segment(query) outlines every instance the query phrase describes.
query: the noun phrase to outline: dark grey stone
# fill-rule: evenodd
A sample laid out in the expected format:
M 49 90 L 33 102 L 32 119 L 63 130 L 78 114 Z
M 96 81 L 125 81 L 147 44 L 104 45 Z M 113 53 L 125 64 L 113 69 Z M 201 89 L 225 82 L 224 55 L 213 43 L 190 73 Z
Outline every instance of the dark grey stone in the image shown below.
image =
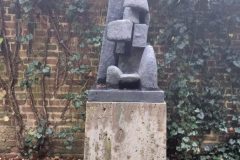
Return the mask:
M 140 64 L 139 68 L 139 72 L 138 72 L 140 76 L 141 80 L 141 87 L 144 89 L 149 90 L 153 90 L 158 89 L 158 83 L 157 85 L 158 80 L 157 75 L 157 64 L 155 54 L 152 46 L 148 45 L 144 50 Z
M 109 0 L 107 20 L 108 25 L 105 29 L 98 73 L 98 82 L 104 83 L 106 82 L 108 86 L 113 86 L 113 88 L 117 87 L 121 89 L 130 89 L 153 90 L 158 90 L 157 77 L 157 64 L 155 55 L 152 46 L 147 46 L 147 36 L 150 19 L 149 8 L 147 0 Z M 112 97 L 119 98 L 118 94 Z M 133 95 L 133 97 L 138 97 L 138 95 Z M 140 98 L 144 101 L 146 101 L 144 98 Z M 121 98 L 125 100 L 128 98 Z M 107 94 L 111 94 L 108 91 Z M 148 94 L 144 95 L 148 97 Z M 135 100 L 134 98 L 131 99 Z
M 150 13 L 149 12 L 145 14 L 144 23 L 145 24 L 149 25 L 150 23 L 150 18 L 151 20 L 150 15 Z
M 132 21 L 134 23 L 139 23 L 140 17 L 139 11 L 136 9 L 130 7 L 126 7 L 125 9 L 124 7 L 123 19 L 127 19 Z
M 113 86 L 117 86 L 119 83 L 120 78 L 122 74 L 121 70 L 117 67 L 115 66 L 109 66 L 107 70 L 107 77 L 106 81 L 108 85 Z
M 137 73 L 139 69 L 139 66 L 141 59 L 144 48 L 132 48 L 130 51 L 125 54 L 119 55 L 119 57 L 118 66 L 123 73 L 131 74 L 132 73 Z
M 88 93 L 88 101 L 91 102 L 137 102 L 160 103 L 164 102 L 164 92 L 162 91 L 148 91 L 130 90 L 124 90 L 112 89 L 110 90 L 89 90 Z
M 125 42 L 116 42 L 116 46 L 115 53 L 120 54 L 124 54 L 125 52 L 125 44 L 126 46 Z
M 144 12 L 149 12 L 149 8 L 148 1 L 146 0 L 125 0 L 124 3 L 124 7 L 131 7 L 136 9 L 146 11 Z
M 133 24 L 130 20 L 124 19 L 126 20 L 118 20 L 110 22 L 107 27 L 108 28 L 107 31 L 107 38 L 108 40 L 117 41 L 131 41 L 132 35 Z
M 148 27 L 149 29 L 148 25 L 144 24 L 135 24 L 134 27 L 133 39 L 132 46 L 135 47 L 146 47 L 147 43 Z
M 98 70 L 97 79 L 98 83 L 99 81 L 103 81 L 106 79 L 106 75 L 108 66 L 113 65 L 114 65 L 115 61 L 114 54 L 115 43 L 111 41 L 107 40 L 107 35 L 106 37 L 107 31 L 107 27 L 106 27 L 104 32 L 102 45 L 101 52 L 100 60 Z M 124 10 L 123 6 L 124 0 L 109 0 L 106 21 L 107 24 L 112 21 L 121 19 L 123 16 L 123 10 Z
M 140 79 L 140 78 L 139 74 L 135 73 L 131 74 L 122 74 L 120 77 L 120 81 L 124 83 L 125 82 L 129 83 L 139 81 Z

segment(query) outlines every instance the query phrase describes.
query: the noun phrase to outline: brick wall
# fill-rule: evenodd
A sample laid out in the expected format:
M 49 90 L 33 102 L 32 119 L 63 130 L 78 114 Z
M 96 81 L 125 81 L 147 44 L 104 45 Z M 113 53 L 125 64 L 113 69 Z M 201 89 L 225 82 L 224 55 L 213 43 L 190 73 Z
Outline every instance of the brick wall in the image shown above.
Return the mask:
M 96 78 L 86 77 L 74 76 L 73 80 L 70 79 L 70 75 L 67 76 L 65 81 L 59 88 L 55 94 L 54 91 L 54 85 L 56 80 L 55 78 L 57 69 L 58 57 L 63 54 L 63 50 L 58 43 L 56 33 L 53 32 L 48 45 L 49 49 L 47 59 L 47 65 L 51 67 L 51 76 L 46 78 L 46 102 L 49 115 L 49 120 L 52 127 L 57 126 L 55 131 L 59 132 L 66 128 L 76 125 L 80 126 L 84 126 L 84 121 L 80 119 L 80 111 L 70 107 L 66 113 L 66 121 L 61 120 L 60 116 L 68 101 L 62 97 L 68 93 L 71 83 L 75 83 L 72 87 L 71 91 L 77 93 L 81 90 L 86 81 L 87 78 L 89 78 L 90 83 L 88 84 L 89 88 L 94 82 Z M 54 27 L 49 23 L 49 17 L 42 15 L 36 19 L 36 28 L 34 32 L 34 37 L 32 46 L 33 50 L 31 55 L 27 55 L 27 44 L 22 44 L 19 52 L 21 61 L 19 65 L 19 75 L 18 84 L 16 88 L 16 95 L 25 124 L 27 130 L 35 127 L 36 120 L 31 108 L 31 104 L 29 99 L 29 95 L 26 90 L 21 88 L 20 84 L 24 77 L 24 72 L 28 64 L 34 60 L 37 60 L 43 63 L 44 57 L 45 44 L 47 37 L 47 32 L 46 28 Z M 0 156 L 11 153 L 13 154 L 19 151 L 16 147 L 15 126 L 12 114 L 10 110 L 9 103 L 4 97 L 0 102 Z M 91 66 L 91 72 L 95 75 L 97 68 L 99 55 L 97 47 L 90 46 L 86 49 L 82 50 L 79 47 L 79 38 L 73 36 L 70 41 L 69 46 L 72 52 L 77 52 L 80 50 L 84 55 L 81 63 L 87 65 Z M 72 150 L 66 150 L 63 140 L 55 139 L 51 148 L 51 153 L 58 155 L 81 157 L 83 157 L 83 139 L 84 135 L 83 133 L 79 133 L 74 141 Z M 12 0 L 4 0 L 5 18 L 7 36 L 12 52 L 15 47 L 15 30 L 16 18 L 14 13 L 11 9 Z M 92 20 L 97 24 L 102 26 L 105 22 L 106 8 L 106 0 L 102 1 L 93 1 L 90 6 L 89 11 L 91 17 L 96 17 Z M 37 108 L 41 113 L 43 104 L 41 87 L 39 84 L 35 84 L 32 89 L 34 97 L 34 102 Z M 68 24 L 63 16 L 60 20 L 60 25 L 61 31 L 67 33 Z M 5 69 L 3 63 L 4 59 L 0 51 L 0 73 L 3 78 L 5 78 Z M 22 34 L 24 35 L 28 34 L 27 27 L 28 25 L 21 21 Z M 0 94 L 4 95 L 4 91 L 0 89 Z M 0 22 L 3 20 L 0 16 Z

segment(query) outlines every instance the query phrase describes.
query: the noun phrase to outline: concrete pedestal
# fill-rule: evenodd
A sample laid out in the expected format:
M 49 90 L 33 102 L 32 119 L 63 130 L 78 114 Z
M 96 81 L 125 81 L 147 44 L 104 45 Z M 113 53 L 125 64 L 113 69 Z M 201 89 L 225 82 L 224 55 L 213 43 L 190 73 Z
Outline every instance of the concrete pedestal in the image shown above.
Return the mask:
M 166 160 L 166 104 L 163 102 L 159 103 L 139 102 L 88 102 L 87 107 L 86 116 L 85 143 L 84 160 Z

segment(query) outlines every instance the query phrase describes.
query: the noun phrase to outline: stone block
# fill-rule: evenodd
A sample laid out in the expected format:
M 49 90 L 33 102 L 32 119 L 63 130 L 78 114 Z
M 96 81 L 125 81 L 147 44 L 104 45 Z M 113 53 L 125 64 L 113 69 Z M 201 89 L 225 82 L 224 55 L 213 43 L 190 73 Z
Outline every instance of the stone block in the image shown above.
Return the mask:
M 120 76 L 120 80 L 124 82 L 134 82 L 140 80 L 140 78 L 139 74 L 135 73 L 131 74 L 123 74 Z
M 149 8 L 148 1 L 146 0 L 125 0 L 124 3 L 124 5 L 122 6 L 127 7 L 131 7 L 137 9 L 141 11 L 141 10 L 145 12 L 149 12 Z
M 167 112 L 165 103 L 149 103 L 107 102 L 88 102 L 86 109 L 86 120 L 85 137 L 84 160 L 96 160 L 94 159 L 103 160 L 166 160 L 166 116 Z
M 116 42 L 116 44 L 115 53 L 120 54 L 124 54 L 125 52 L 125 46 L 126 46 L 125 42 Z
M 127 19 L 133 22 L 134 23 L 139 23 L 140 21 L 140 16 L 139 11 L 133 8 L 129 7 L 126 7 L 124 8 L 123 19 Z
M 145 14 L 144 19 L 144 24 L 145 24 L 149 25 L 150 23 L 150 18 L 151 20 L 150 15 L 150 13 L 146 13 L 148 14 Z
M 119 85 L 119 89 L 140 89 L 140 78 L 139 74 L 135 73 L 131 73 L 133 74 L 122 74 L 120 77 Z
M 133 73 L 137 73 L 139 69 L 139 66 L 144 49 L 145 48 L 141 48 L 131 47 L 130 51 L 125 53 L 126 54 L 123 54 L 119 55 L 119 59 L 118 66 L 120 70 L 124 73 L 129 74 Z
M 139 68 L 139 72 L 138 72 L 140 76 L 141 80 L 141 85 L 143 89 L 151 90 L 155 90 L 158 89 L 158 82 L 157 73 L 158 69 L 157 68 L 157 64 L 155 54 L 152 46 L 148 45 L 145 49 L 143 53 Z
M 114 53 L 115 43 L 107 39 L 107 27 L 105 27 L 105 28 L 102 40 L 102 44 L 101 53 L 98 70 L 97 79 L 98 83 L 104 83 L 106 82 L 106 78 L 107 68 L 110 66 L 115 64 L 115 60 Z M 108 7 L 106 20 L 106 24 L 108 24 L 110 22 L 121 19 L 123 15 L 123 10 L 124 10 L 123 6 L 124 0 L 109 0 L 108 3 Z
M 117 86 L 119 83 L 120 77 L 122 74 L 121 70 L 117 67 L 115 66 L 109 66 L 107 70 L 107 77 L 106 81 L 108 85 L 113 86 Z
M 133 24 L 130 20 L 126 20 L 127 19 L 123 20 L 118 20 L 110 22 L 107 27 L 107 36 L 108 40 L 115 41 L 131 41 L 132 35 Z
M 148 25 L 144 24 L 135 24 L 134 27 L 133 41 L 132 44 L 133 47 L 146 47 L 147 43 L 148 27 L 149 29 Z
M 88 93 L 88 101 L 95 102 L 100 102 L 98 101 L 105 102 L 143 102 L 156 103 L 160 103 L 164 102 L 164 92 L 160 90 L 154 91 L 148 91 L 130 90 L 124 90 L 114 89 L 110 89 L 108 90 L 89 90 Z

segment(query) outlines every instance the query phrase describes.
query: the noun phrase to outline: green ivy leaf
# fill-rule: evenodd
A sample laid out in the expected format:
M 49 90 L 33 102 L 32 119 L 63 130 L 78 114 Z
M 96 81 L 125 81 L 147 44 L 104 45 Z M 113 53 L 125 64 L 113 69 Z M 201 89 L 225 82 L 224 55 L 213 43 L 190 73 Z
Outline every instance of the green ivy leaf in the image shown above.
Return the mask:
M 233 143 L 234 145 L 236 141 L 234 139 L 230 139 L 229 142 L 229 144 L 233 145 Z
M 4 39 L 2 38 L 4 37 L 0 37 L 0 45 L 1 45 Z
M 198 107 L 195 111 L 196 113 L 200 113 L 201 112 L 199 108 Z
M 42 136 L 42 134 L 38 133 L 36 133 L 36 136 L 39 140 Z
M 204 150 L 208 152 L 209 150 L 210 152 L 210 147 L 209 146 L 205 146 L 204 149 Z
M 203 59 L 198 59 L 196 62 L 197 65 L 203 65 L 204 61 Z
M 73 142 L 74 141 L 74 137 L 72 136 L 70 136 L 66 139 L 70 142 Z
M 217 150 L 223 153 L 227 150 L 226 149 L 225 147 L 221 147 Z
M 233 116 L 232 119 L 232 121 L 237 121 L 238 120 L 237 116 Z
M 165 63 L 167 64 L 171 63 L 174 59 L 175 61 L 175 59 L 177 56 L 176 57 L 176 53 L 174 50 L 173 52 L 169 52 L 165 53 Z
M 73 101 L 75 102 L 73 103 L 75 108 L 81 108 L 82 104 L 82 102 L 78 100 L 75 100 L 77 101 Z
M 198 132 L 196 131 L 192 131 L 194 132 L 190 132 L 189 135 L 190 136 L 194 136 L 198 135 Z
M 238 145 L 240 145 L 240 139 L 237 140 Z
M 179 133 L 175 130 L 171 130 L 170 133 L 171 136 L 175 136 Z
M 178 131 L 176 131 L 180 134 L 184 134 L 185 132 L 182 128 L 178 128 Z
M 198 147 L 198 146 L 197 142 L 193 142 L 192 145 L 194 147 Z
M 197 117 L 202 120 L 203 120 L 205 116 L 203 112 L 199 112 L 201 113 L 197 114 Z
M 177 48 L 182 50 L 183 49 L 186 47 L 187 43 L 185 41 L 181 42 L 181 43 L 177 45 Z
M 53 133 L 53 129 L 49 128 L 47 128 L 46 133 L 48 135 L 52 135 Z
M 219 130 L 225 133 L 228 133 L 228 131 L 227 127 L 220 127 Z
M 240 61 L 233 61 L 234 66 L 238 67 L 239 69 L 240 67 Z
M 19 0 L 19 3 L 22 4 L 26 3 L 27 0 Z
M 240 133 L 240 127 L 236 127 L 238 128 L 235 128 L 235 132 L 238 133 Z
M 189 143 L 190 139 L 189 137 L 185 137 L 184 136 L 183 141 L 187 143 L 188 141 Z
M 67 151 L 68 150 L 72 150 L 72 146 L 66 146 Z
M 42 73 L 46 76 L 50 76 L 51 68 L 48 66 L 46 66 L 46 67 L 42 69 Z

